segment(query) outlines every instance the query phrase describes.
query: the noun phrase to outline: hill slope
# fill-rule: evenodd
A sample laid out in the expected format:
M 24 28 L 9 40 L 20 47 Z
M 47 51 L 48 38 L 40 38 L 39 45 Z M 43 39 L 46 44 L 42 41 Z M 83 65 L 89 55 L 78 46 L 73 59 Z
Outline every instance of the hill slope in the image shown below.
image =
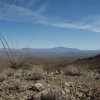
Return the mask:
M 88 65 L 90 69 L 94 70 L 98 70 L 96 71 L 100 72 L 100 54 L 99 54 L 95 56 L 94 56 L 81 59 L 76 60 L 76 62 L 74 63 L 84 65 Z

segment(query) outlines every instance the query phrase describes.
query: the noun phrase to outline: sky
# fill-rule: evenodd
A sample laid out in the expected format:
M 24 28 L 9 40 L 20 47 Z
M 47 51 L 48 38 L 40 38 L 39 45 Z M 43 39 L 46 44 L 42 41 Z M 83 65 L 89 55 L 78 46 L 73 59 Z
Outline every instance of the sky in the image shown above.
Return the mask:
M 45 48 L 62 47 L 75 48 L 82 49 L 95 50 L 100 49 L 100 0 L 0 0 L 0 32 L 5 38 L 9 44 L 12 48 Z M 2 47 L 2 45 L 0 42 L 0 47 Z

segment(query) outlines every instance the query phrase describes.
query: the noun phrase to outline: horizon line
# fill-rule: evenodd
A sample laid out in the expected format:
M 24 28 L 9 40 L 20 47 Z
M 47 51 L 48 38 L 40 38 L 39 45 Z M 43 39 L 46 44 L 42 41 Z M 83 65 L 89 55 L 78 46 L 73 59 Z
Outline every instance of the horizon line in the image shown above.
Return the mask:
M 58 46 L 54 47 L 26 47 L 14 48 L 9 48 L 12 49 L 51 49 L 60 48 L 71 49 L 84 50 L 89 50 L 87 51 L 91 50 L 95 51 L 96 50 L 100 50 L 100 49 L 82 49 L 75 47 L 77 48 L 73 47 L 69 47 L 61 46 Z M 0 46 L 0 49 L 5 49 L 3 47 L 1 48 Z M 7 49 L 8 49 L 8 48 L 7 47 Z

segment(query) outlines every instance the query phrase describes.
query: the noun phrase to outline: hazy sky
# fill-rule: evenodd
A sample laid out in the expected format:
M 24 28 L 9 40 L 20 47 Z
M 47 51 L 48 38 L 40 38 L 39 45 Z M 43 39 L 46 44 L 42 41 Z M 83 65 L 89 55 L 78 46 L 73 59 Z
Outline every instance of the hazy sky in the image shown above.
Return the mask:
M 100 49 L 100 0 L 0 0 L 0 31 L 5 37 L 12 47 L 27 47 L 28 44 L 30 44 L 29 47 L 36 48 L 41 48 L 62 47 L 66 47 L 84 49 Z

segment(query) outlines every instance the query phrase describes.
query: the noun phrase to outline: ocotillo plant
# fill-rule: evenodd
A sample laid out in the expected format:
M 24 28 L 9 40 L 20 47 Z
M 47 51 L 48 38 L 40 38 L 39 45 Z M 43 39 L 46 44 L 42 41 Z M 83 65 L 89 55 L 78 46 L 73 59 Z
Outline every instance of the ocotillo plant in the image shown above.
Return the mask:
M 13 49 L 10 48 L 10 46 L 4 37 L 0 34 L 0 40 L 6 54 L 11 68 L 17 69 L 18 68 L 22 66 L 27 62 L 28 58 L 28 57 L 22 54 L 23 53 L 15 55 Z M 18 50 L 17 51 L 18 53 Z

